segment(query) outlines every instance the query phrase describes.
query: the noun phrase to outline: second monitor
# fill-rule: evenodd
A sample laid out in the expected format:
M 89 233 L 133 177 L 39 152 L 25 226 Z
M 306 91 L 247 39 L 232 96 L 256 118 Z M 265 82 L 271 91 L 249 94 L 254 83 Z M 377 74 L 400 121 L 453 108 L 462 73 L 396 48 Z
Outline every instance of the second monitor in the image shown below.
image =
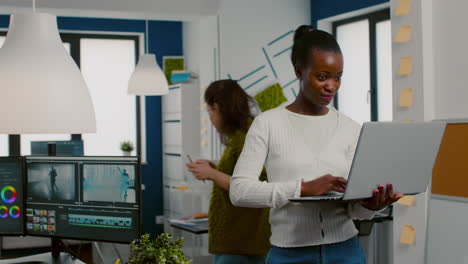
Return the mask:
M 37 157 L 31 156 L 26 158 L 26 174 L 27 182 L 26 225 L 28 234 L 66 238 L 118 242 L 129 242 L 137 238 L 140 233 L 141 209 L 139 160 L 135 157 Z

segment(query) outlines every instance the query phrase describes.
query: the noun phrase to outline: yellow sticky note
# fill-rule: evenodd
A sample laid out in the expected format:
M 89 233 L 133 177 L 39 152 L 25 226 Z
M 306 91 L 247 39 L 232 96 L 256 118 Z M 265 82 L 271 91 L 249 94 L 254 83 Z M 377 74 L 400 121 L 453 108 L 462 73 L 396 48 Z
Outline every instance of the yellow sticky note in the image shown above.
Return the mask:
M 395 42 L 399 43 L 403 43 L 407 42 L 411 40 L 412 30 L 412 26 L 410 25 L 405 25 L 400 27 L 394 40 Z
M 400 93 L 399 104 L 400 107 L 411 107 L 413 104 L 413 92 L 412 88 L 403 88 Z
M 416 120 L 412 119 L 404 119 L 401 121 L 406 122 L 413 122 Z
M 397 16 L 401 16 L 406 15 L 409 13 L 411 6 L 411 0 L 399 0 L 396 10 L 395 15 Z
M 408 206 L 414 206 L 414 205 L 416 201 L 416 197 L 413 195 L 406 195 L 399 199 L 397 203 L 401 205 Z
M 412 57 L 410 56 L 404 56 L 406 57 L 401 57 L 400 60 L 399 71 L 399 75 L 407 75 L 411 74 L 413 69 L 412 64 Z
M 410 225 L 405 225 L 402 230 L 400 236 L 400 243 L 407 245 L 415 245 L 416 239 L 416 232 L 414 227 Z
M 178 190 L 182 190 L 182 191 L 190 189 L 186 186 L 177 186 L 176 189 Z

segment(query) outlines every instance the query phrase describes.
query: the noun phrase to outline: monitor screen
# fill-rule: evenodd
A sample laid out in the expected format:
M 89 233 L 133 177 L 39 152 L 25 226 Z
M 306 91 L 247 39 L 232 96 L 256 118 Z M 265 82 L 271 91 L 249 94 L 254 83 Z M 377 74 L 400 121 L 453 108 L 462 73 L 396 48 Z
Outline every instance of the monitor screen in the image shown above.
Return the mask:
M 135 157 L 39 157 L 31 156 L 26 158 L 26 176 L 28 184 L 26 211 L 27 219 L 27 234 L 43 236 L 52 236 L 65 238 L 115 242 L 129 242 L 137 238 L 140 233 L 141 210 L 139 160 Z
M 24 161 L 22 157 L 0 157 L 0 235 L 23 235 L 24 233 L 24 176 L 24 171 L 23 169 Z
M 109 202 L 114 203 L 136 203 L 135 180 L 135 167 L 131 165 L 117 164 L 83 164 L 83 201 L 88 202 L 105 203 Z
M 83 156 L 84 152 L 83 141 L 81 140 L 71 140 L 67 141 L 31 141 L 31 155 L 39 155 L 48 156 L 49 152 L 49 148 L 48 147 L 49 143 L 55 144 L 55 154 L 58 156 Z
M 28 161 L 27 165 L 28 195 L 28 201 L 57 202 L 69 202 L 74 203 L 77 199 L 77 183 L 78 179 L 77 174 L 77 165 L 73 163 L 43 162 L 37 162 L 29 163 Z

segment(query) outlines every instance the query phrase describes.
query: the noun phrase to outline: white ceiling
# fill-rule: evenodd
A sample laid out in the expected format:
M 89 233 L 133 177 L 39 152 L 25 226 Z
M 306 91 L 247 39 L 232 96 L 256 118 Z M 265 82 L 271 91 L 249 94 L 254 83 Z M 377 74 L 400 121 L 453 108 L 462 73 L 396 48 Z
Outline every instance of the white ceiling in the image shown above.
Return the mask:
M 196 19 L 204 16 L 217 15 L 220 0 L 36 0 L 36 5 L 37 11 L 50 13 L 63 16 L 100 17 L 125 18 L 146 19 L 176 20 L 180 20 L 184 21 Z M 33 0 L 0 0 L 0 12 L 5 14 L 32 10 Z

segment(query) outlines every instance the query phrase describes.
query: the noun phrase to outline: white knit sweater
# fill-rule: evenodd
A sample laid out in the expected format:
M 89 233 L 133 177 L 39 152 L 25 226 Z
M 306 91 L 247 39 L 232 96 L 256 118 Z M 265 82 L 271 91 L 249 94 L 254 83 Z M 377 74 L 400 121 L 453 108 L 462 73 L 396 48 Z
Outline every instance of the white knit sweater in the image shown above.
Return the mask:
M 255 118 L 248 132 L 242 153 L 236 165 L 230 184 L 230 199 L 234 205 L 245 207 L 272 207 L 270 214 L 270 220 L 272 231 L 271 244 L 280 247 L 298 247 L 334 243 L 344 241 L 356 235 L 357 231 L 351 219 L 371 219 L 375 213 L 355 202 L 327 201 L 300 203 L 289 202 L 289 198 L 300 197 L 301 182 L 315 179 L 326 174 L 347 178 L 351 164 L 360 130 L 360 126 L 354 121 L 340 113 L 334 115 L 336 120 L 334 132 L 319 151 L 315 151 L 306 142 L 305 137 L 314 135 L 304 134 L 304 130 L 295 126 L 296 122 L 291 122 L 291 111 L 281 107 L 263 113 Z M 258 178 L 264 165 L 267 171 L 268 182 L 260 182 Z M 336 111 L 332 107 L 329 111 Z

